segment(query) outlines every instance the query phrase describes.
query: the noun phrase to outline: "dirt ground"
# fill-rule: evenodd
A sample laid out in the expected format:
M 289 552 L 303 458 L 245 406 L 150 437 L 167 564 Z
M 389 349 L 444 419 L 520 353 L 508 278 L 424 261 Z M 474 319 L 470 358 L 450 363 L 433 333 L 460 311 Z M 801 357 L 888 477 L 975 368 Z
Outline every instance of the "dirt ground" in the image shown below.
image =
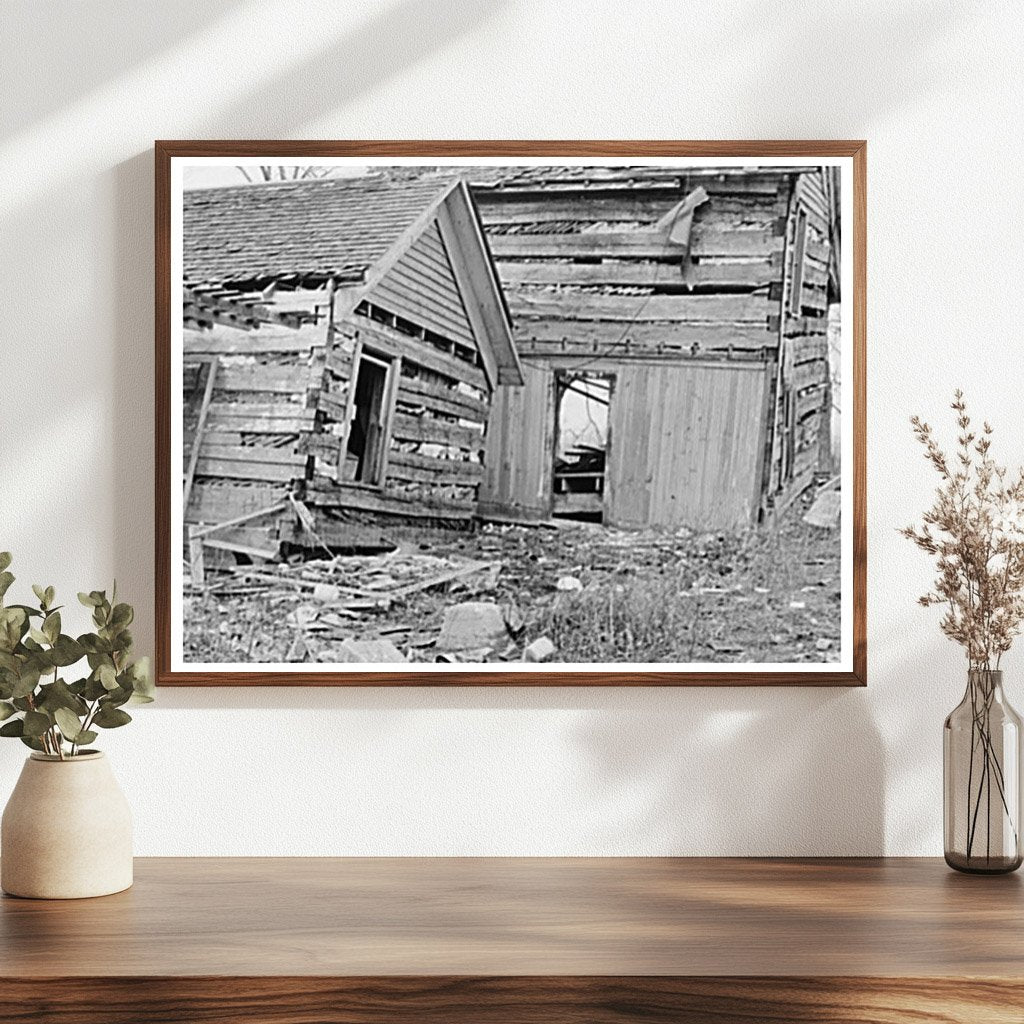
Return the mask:
M 469 560 L 488 564 L 462 578 L 369 607 L 338 602 L 335 595 L 249 577 L 243 568 L 213 584 L 214 589 L 186 597 L 185 660 L 217 663 L 338 662 L 339 644 L 346 640 L 389 640 L 408 661 L 521 661 L 527 645 L 547 636 L 558 650 L 549 660 L 564 663 L 825 662 L 838 659 L 840 642 L 840 531 L 811 526 L 801 520 L 812 498 L 807 495 L 774 524 L 736 534 L 650 531 L 630 532 L 584 524 L 567 524 L 554 528 L 488 524 L 471 534 L 438 534 L 386 556 L 285 567 L 281 570 L 317 579 L 312 569 L 346 579 L 372 570 L 373 586 L 399 571 L 398 581 L 422 579 L 434 567 L 461 566 Z M 435 648 L 447 607 L 463 602 L 493 602 L 501 608 L 508 635 L 471 654 L 442 654 Z

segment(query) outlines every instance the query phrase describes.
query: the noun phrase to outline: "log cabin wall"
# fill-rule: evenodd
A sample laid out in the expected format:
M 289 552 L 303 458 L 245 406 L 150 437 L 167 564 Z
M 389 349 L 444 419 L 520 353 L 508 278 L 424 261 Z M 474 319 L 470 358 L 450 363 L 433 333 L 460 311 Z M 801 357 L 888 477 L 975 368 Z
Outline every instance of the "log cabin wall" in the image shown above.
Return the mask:
M 210 526 L 279 505 L 304 477 L 315 418 L 314 396 L 325 365 L 329 296 L 324 292 L 290 296 L 283 306 L 304 311 L 301 327 L 265 322 L 212 321 L 198 309 L 186 307 L 183 381 L 185 418 L 183 442 L 188 499 L 184 514 L 185 524 Z M 275 514 L 242 523 L 217 539 L 272 550 L 284 535 L 280 529 L 282 516 Z M 198 432 L 199 451 L 194 452 Z
M 488 433 L 481 510 L 487 515 L 538 518 L 552 514 L 555 373 L 579 366 L 615 374 L 604 521 L 625 526 L 727 527 L 757 520 L 767 500 L 784 272 L 784 255 L 794 175 L 786 172 L 737 175 L 681 172 L 664 168 L 541 168 L 504 183 L 475 182 L 474 192 L 511 312 L 527 385 L 496 396 Z M 688 245 L 674 245 L 666 216 L 698 186 L 709 197 L 696 208 Z
M 193 280 L 217 274 L 220 283 L 193 287 L 186 293 L 186 359 L 194 370 L 186 384 L 186 416 L 202 436 L 186 453 L 186 487 L 192 523 L 221 522 L 285 498 L 284 514 L 239 524 L 249 537 L 343 546 L 385 542 L 386 530 L 411 523 L 470 526 L 476 509 L 486 426 L 493 389 L 522 382 L 507 313 L 467 186 L 453 176 L 395 183 L 379 175 L 355 179 L 206 191 L 191 198 Z M 312 287 L 318 281 L 313 312 L 297 307 L 291 290 Z
M 782 505 L 802 491 L 817 472 L 833 472 L 831 436 L 832 402 L 827 338 L 830 291 L 831 223 L 831 203 L 823 170 L 801 174 L 795 181 L 786 226 L 785 273 L 781 303 L 782 351 L 773 424 L 773 437 L 768 488 L 770 502 Z

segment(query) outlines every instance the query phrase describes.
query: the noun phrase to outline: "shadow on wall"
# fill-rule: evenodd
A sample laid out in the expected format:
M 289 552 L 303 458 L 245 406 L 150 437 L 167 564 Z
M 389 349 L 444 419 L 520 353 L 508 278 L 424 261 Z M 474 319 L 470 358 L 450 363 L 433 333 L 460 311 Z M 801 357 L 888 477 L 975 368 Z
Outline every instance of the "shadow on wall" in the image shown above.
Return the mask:
M 506 5 L 485 0 L 406 0 L 384 9 L 343 39 L 325 36 L 325 46 L 313 56 L 268 79 L 244 100 L 207 116 L 198 137 L 238 137 L 240 126 L 259 125 L 242 131 L 242 135 L 270 137 L 290 135 L 299 124 L 338 108 L 446 46 Z M 113 434 L 119 451 L 114 470 L 114 491 L 137 509 L 142 494 L 150 495 L 154 471 L 151 389 L 155 371 L 151 339 L 153 330 L 153 157 L 150 150 L 119 164 L 110 174 L 117 229 L 113 286 L 116 298 L 116 366 Z M 113 523 L 116 578 L 136 581 L 131 598 L 138 609 L 153 608 L 153 517 L 125 512 Z M 137 645 L 140 650 L 152 649 L 151 617 L 139 620 Z M 149 590 L 141 589 L 142 581 L 149 581 Z
M 673 855 L 802 856 L 877 855 L 884 847 L 885 784 L 882 740 L 868 710 L 864 690 L 718 688 L 673 691 L 652 704 L 642 690 L 613 713 L 587 716 L 574 739 L 593 767 L 594 797 L 606 805 L 600 833 L 590 836 L 589 844 L 611 855 L 639 847 Z
M 130 72 L 134 68 L 202 32 L 224 14 L 242 5 L 240 0 L 206 0 L 201 4 L 152 4 L 141 6 L 134 0 L 91 0 L 87 3 L 51 5 L 56 23 L 49 32 L 44 28 L 46 12 L 33 0 L 7 0 L 2 12 L 3 20 L 5 79 L 19 83 L 18 89 L 7 89 L 0 111 L 0 138 L 7 137 L 66 108 L 73 106 L 81 97 Z M 41 31 L 46 31 L 45 45 L 28 45 L 32 39 L 39 39 Z M 12 40 L 22 40 L 24 45 L 14 45 Z

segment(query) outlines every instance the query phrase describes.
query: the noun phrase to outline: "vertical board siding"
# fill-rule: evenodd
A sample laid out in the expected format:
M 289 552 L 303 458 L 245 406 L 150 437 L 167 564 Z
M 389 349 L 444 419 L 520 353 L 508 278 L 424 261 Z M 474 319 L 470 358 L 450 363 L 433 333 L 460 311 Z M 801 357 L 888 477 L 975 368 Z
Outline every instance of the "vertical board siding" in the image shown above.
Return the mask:
M 410 248 L 371 291 L 369 300 L 390 312 L 470 348 L 476 348 L 474 334 L 456 283 L 452 267 L 435 221 L 429 225 Z
M 763 403 L 769 375 L 767 364 L 702 366 L 631 364 L 620 366 L 611 408 L 612 455 L 609 468 L 611 479 L 607 518 L 612 525 L 677 527 L 712 529 L 740 526 L 753 522 L 758 511 L 760 450 L 763 440 Z
M 481 508 L 540 518 L 547 517 L 551 513 L 554 431 L 553 371 L 524 363 L 522 368 L 524 379 L 523 386 L 503 386 L 495 392 L 487 431 L 484 463 L 485 475 L 480 491 Z

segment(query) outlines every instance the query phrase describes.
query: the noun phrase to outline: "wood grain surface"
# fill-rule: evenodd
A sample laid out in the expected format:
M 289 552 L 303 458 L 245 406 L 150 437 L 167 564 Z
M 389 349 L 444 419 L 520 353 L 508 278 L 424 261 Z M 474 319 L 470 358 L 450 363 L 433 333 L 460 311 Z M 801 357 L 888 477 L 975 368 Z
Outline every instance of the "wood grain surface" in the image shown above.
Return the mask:
M 383 1021 L 462 1022 L 556 1021 L 574 1024 L 643 1020 L 730 1024 L 785 1021 L 872 1024 L 902 1022 L 1015 1022 L 1024 1021 L 1024 889 L 1019 875 L 984 877 L 955 874 L 933 859 L 310 859 L 139 859 L 133 890 L 95 900 L 51 902 L 4 898 L 0 903 L 0 1020 L 114 1023 L 191 1020 L 280 1024 Z

